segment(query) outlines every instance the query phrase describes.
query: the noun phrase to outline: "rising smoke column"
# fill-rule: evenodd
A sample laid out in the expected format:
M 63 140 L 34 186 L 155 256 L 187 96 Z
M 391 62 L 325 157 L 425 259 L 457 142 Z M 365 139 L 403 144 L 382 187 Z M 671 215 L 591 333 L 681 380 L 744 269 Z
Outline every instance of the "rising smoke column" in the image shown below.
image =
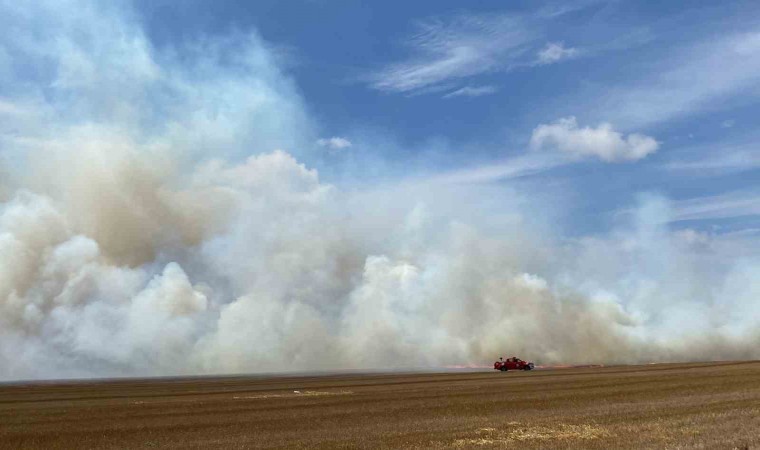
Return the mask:
M 347 189 L 322 181 L 317 171 L 302 163 L 317 135 L 294 85 L 278 67 L 278 55 L 253 33 L 206 38 L 177 49 L 154 49 L 128 8 L 73 2 L 1 2 L 0 26 L 9 31 L 0 40 L 0 303 L 0 378 L 9 379 L 436 366 L 467 363 L 482 364 L 507 351 L 546 363 L 612 363 L 760 357 L 757 328 L 760 311 L 760 260 L 736 242 L 692 232 L 668 230 L 668 200 L 643 196 L 626 223 L 602 235 L 569 240 L 540 220 L 542 206 L 525 194 L 499 192 L 502 210 L 491 209 L 492 190 L 425 179 Z

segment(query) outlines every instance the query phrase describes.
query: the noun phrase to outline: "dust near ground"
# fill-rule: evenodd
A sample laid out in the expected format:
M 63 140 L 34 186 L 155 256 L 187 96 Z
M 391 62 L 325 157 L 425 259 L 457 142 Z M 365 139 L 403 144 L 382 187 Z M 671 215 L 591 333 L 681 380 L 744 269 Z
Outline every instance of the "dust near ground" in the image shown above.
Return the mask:
M 308 377 L 236 377 L 15 384 L 0 385 L 0 448 L 429 448 L 446 449 L 469 448 L 760 448 L 760 362 L 734 362 L 540 370 L 529 372 L 509 372 L 347 375 Z

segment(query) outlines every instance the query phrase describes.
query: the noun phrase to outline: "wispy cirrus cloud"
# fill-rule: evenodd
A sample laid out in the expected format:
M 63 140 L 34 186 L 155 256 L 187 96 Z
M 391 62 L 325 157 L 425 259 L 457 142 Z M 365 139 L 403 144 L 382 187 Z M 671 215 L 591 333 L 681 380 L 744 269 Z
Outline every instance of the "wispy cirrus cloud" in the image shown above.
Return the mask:
M 437 18 L 420 21 L 415 24 L 415 30 L 405 43 L 411 49 L 411 56 L 403 61 L 391 64 L 368 77 L 369 86 L 377 90 L 395 93 L 412 93 L 426 89 L 441 90 L 449 87 L 452 82 L 459 82 L 470 77 L 496 71 L 507 70 L 523 62 L 529 46 L 541 37 L 542 32 L 535 27 L 530 26 L 524 17 L 502 14 L 462 14 L 448 19 Z
M 408 50 L 408 56 L 367 73 L 362 79 L 370 88 L 384 92 L 411 95 L 437 93 L 444 91 L 472 93 L 467 87 L 473 83 L 469 81 L 481 75 L 510 71 L 515 69 L 541 66 L 581 57 L 587 57 L 640 44 L 645 41 L 641 29 L 616 30 L 616 36 L 578 46 L 551 39 L 553 21 L 568 13 L 584 9 L 598 2 L 590 1 L 539 9 L 531 13 L 513 13 L 497 12 L 489 14 L 462 13 L 446 17 L 433 17 L 417 21 L 413 25 L 413 31 L 402 40 L 403 44 Z M 610 33 L 601 28 L 600 33 Z
M 536 13 L 537 17 L 552 18 L 557 17 L 574 12 L 596 5 L 601 4 L 606 2 L 606 0 L 575 0 L 571 1 L 548 2 L 538 9 Z
M 477 97 L 494 94 L 494 93 L 498 92 L 498 87 L 491 85 L 486 85 L 482 86 L 466 86 L 455 90 L 441 97 L 446 99 L 458 97 Z
M 700 197 L 684 200 L 674 203 L 672 221 L 725 219 L 756 216 L 760 216 L 760 192 L 755 191 L 735 191 L 717 195 Z
M 694 148 L 690 148 L 675 153 L 672 159 L 663 165 L 662 169 L 676 173 L 692 176 L 718 176 L 760 169 L 760 152 L 759 145 L 754 143 L 745 143 L 736 145 L 711 145 Z
M 428 181 L 444 184 L 483 184 L 526 177 L 543 173 L 569 163 L 566 158 L 558 158 L 553 155 L 537 153 L 530 153 L 521 155 L 484 165 L 469 167 L 444 173 L 431 177 Z
M 647 76 L 640 76 L 628 83 L 623 83 L 613 88 L 605 87 L 604 95 L 600 96 L 590 91 L 579 92 L 576 96 L 584 102 L 593 97 L 594 109 L 616 123 L 638 128 L 695 114 L 702 111 L 724 109 L 760 95 L 760 28 L 753 31 L 728 34 L 699 42 L 686 44 L 682 47 L 671 50 L 655 63 L 647 62 L 646 71 Z
M 753 221 L 760 217 L 760 191 L 756 189 L 745 189 L 724 192 L 716 194 L 690 197 L 679 200 L 668 200 L 660 205 L 662 214 L 658 214 L 653 220 L 659 224 L 683 222 L 698 222 L 715 224 L 737 219 L 749 219 Z M 758 230 L 752 227 L 741 227 L 730 232 L 738 235 L 745 234 L 755 234 Z M 636 214 L 637 209 L 628 207 L 615 212 L 618 216 L 623 217 L 627 215 Z

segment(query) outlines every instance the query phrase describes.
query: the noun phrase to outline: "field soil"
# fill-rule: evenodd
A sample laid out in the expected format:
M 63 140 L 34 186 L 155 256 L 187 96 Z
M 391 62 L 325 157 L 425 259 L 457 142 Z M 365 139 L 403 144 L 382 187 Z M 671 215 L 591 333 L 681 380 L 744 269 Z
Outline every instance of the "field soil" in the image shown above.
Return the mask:
M 78 448 L 399 448 L 422 449 L 495 448 L 573 448 L 596 449 L 629 448 L 760 448 L 760 362 L 726 362 L 590 368 L 545 369 L 528 372 L 481 372 L 259 377 L 223 377 L 0 384 L 0 448 Z

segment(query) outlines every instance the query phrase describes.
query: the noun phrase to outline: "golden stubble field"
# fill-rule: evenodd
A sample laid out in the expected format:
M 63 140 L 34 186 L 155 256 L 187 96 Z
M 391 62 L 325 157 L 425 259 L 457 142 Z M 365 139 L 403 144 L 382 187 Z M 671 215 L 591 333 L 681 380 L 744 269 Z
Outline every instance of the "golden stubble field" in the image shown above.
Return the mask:
M 227 377 L 184 379 L 156 379 L 0 385 L 0 448 L 342 448 L 386 448 L 445 449 L 474 448 L 573 448 L 596 449 L 629 448 L 760 448 L 760 362 L 732 362 L 541 370 L 530 372 L 507 372 L 341 375 L 310 377 Z

